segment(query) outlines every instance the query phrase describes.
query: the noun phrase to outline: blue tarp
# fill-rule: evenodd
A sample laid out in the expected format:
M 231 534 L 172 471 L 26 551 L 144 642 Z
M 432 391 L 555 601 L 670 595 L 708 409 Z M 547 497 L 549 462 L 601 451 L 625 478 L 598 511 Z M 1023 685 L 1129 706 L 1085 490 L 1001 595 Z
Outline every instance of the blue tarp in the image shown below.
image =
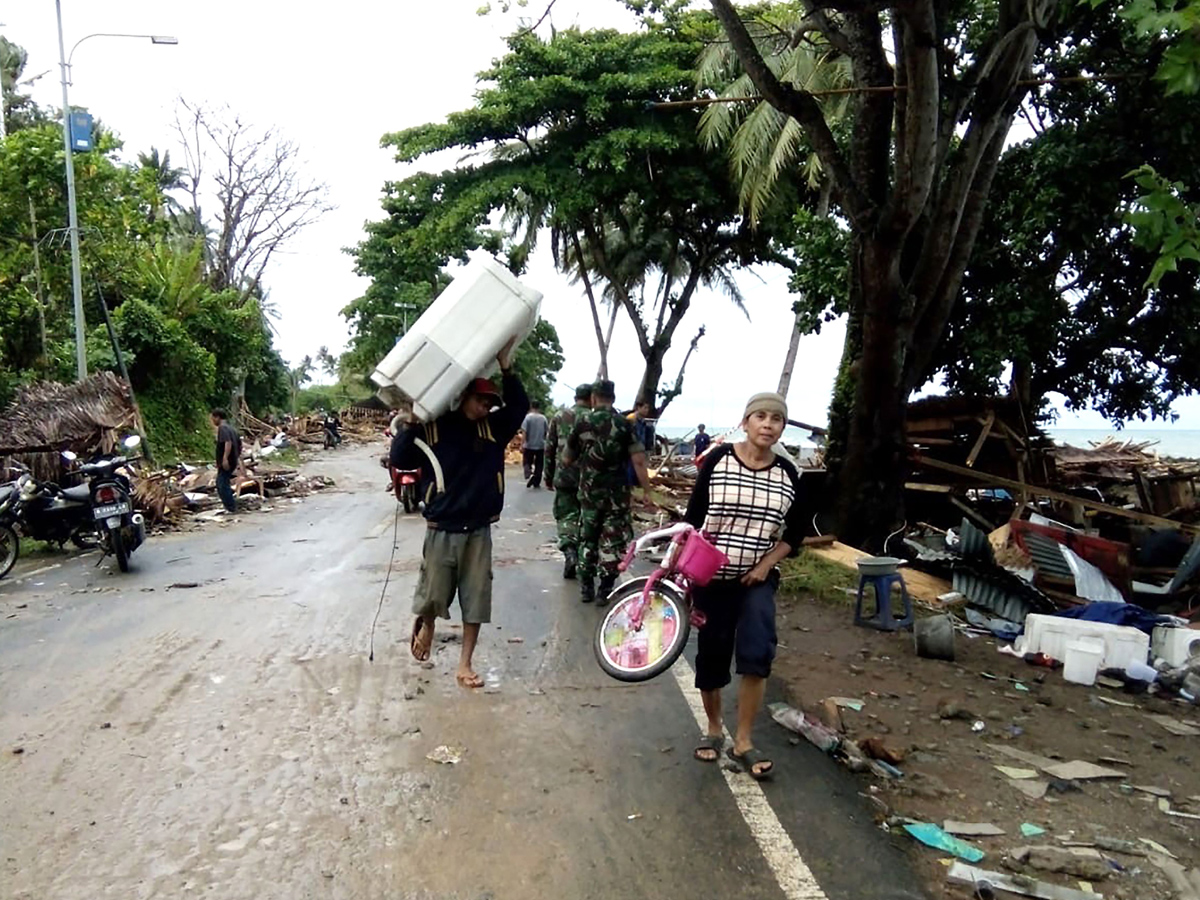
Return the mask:
M 1157 626 L 1174 622 L 1172 617 L 1155 614 L 1135 604 L 1112 602 L 1092 602 L 1085 605 L 1059 611 L 1056 615 L 1082 620 L 1134 627 L 1148 634 Z

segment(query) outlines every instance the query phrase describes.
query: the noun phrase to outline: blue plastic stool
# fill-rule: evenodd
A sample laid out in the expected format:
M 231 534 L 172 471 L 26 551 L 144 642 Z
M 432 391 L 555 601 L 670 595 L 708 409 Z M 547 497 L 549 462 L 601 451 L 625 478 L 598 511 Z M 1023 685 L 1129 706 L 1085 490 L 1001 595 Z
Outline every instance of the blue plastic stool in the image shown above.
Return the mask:
M 911 627 L 914 621 L 913 607 L 902 576 L 898 571 L 886 574 L 861 574 L 859 583 L 854 621 L 856 625 L 888 631 Z M 894 616 L 892 609 L 892 586 L 899 584 L 901 597 L 903 604 L 903 616 L 898 618 Z M 863 616 L 864 597 L 868 587 L 873 589 L 875 597 L 875 614 L 868 618 Z

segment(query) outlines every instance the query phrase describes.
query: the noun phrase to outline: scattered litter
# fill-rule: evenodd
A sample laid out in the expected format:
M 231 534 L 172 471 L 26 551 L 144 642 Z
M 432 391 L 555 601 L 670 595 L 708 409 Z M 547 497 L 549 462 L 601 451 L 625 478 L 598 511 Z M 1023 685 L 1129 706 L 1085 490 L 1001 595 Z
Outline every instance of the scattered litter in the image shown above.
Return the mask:
M 947 877 L 950 881 L 971 886 L 984 885 L 989 893 L 993 888 L 1043 900 L 1103 900 L 1102 896 L 1095 893 L 1076 890 L 1024 877 L 980 869 L 956 861 L 951 867 Z
M 1136 708 L 1136 704 L 1100 695 L 1096 699 L 1103 703 L 1110 705 L 1128 708 Z
M 435 763 L 452 765 L 460 763 L 465 752 L 465 748 L 455 746 L 439 745 L 425 757 Z
M 1135 785 L 1131 785 L 1132 790 L 1149 794 L 1158 797 L 1169 798 L 1173 795 L 1170 790 L 1154 786 Z
M 1014 780 L 1021 780 L 1034 779 L 1038 777 L 1038 772 L 1033 769 L 1027 769 L 996 765 L 995 768 L 1007 777 Z
M 1073 847 L 1067 848 L 1050 845 L 1038 845 L 1018 848 L 1011 851 L 1011 857 L 1033 868 L 1054 873 L 1061 873 L 1091 880 L 1103 880 L 1109 877 L 1113 870 L 1109 863 L 1097 849 L 1084 847 Z
M 959 822 L 951 820 L 945 820 L 942 827 L 944 831 L 952 835 L 969 836 L 997 836 L 1005 834 L 1004 830 L 990 823 L 977 823 Z
M 977 862 L 983 859 L 985 855 L 982 850 L 956 838 L 934 824 L 917 822 L 903 825 L 904 830 L 917 840 L 926 845 L 936 849 L 944 850 L 970 862 Z
M 520 644 L 524 643 L 524 637 L 509 637 L 507 640 L 508 643 L 513 644 Z
M 1009 785 L 1031 799 L 1036 800 L 1042 799 L 1046 794 L 1049 788 L 1049 784 L 1044 781 L 1014 780 L 1010 780 Z
M 1013 685 L 1014 689 L 1020 692 L 1028 693 L 1030 690 L 1026 685 L 1020 682 L 1014 682 Z
M 24 746 L 18 746 L 11 749 L 12 755 L 20 755 L 24 754 L 25 750 Z
M 1021 834 L 1025 837 L 1034 837 L 1046 834 L 1046 829 L 1031 823 L 1021 823 L 1020 828 Z
M 1096 679 L 1096 684 L 1100 686 L 1112 689 L 1121 689 L 1124 687 L 1124 683 L 1117 679 L 1111 678 L 1107 676 L 1098 675 Z
M 830 699 L 840 708 L 848 708 L 855 712 L 859 712 L 865 707 L 865 701 L 858 699 L 842 697 L 831 697 Z
M 1170 733 L 1177 736 L 1195 736 L 1200 735 L 1200 729 L 1168 716 L 1162 715 L 1147 715 L 1150 720 L 1160 725 Z
M 986 728 L 986 723 L 982 720 L 977 720 L 972 724 L 971 729 L 973 733 L 982 733 Z
M 643 814 L 639 813 L 635 813 L 627 816 L 627 821 L 632 821 L 637 820 L 643 818 Z
M 1160 797 L 1157 802 L 1160 811 L 1170 816 L 1178 818 L 1183 818 L 1193 820 L 1200 820 L 1200 815 L 1180 812 L 1172 809 L 1169 800 Z
M 1112 778 L 1126 778 L 1126 773 L 1115 769 L 1102 767 L 1086 761 L 1076 760 L 1043 768 L 1045 772 L 1052 777 L 1066 781 L 1103 779 Z
M 186 589 L 197 588 L 201 585 L 197 582 L 176 582 L 167 586 L 166 590 L 179 589 Z
M 1139 836 L 1138 840 L 1145 845 L 1156 852 L 1161 854 L 1171 859 L 1177 859 L 1177 857 L 1161 844 L 1151 839 Z
M 1013 758 L 1035 768 L 1040 769 L 1055 765 L 1055 761 L 1047 757 L 1025 751 L 1020 749 L 999 744 L 987 744 L 988 748 Z

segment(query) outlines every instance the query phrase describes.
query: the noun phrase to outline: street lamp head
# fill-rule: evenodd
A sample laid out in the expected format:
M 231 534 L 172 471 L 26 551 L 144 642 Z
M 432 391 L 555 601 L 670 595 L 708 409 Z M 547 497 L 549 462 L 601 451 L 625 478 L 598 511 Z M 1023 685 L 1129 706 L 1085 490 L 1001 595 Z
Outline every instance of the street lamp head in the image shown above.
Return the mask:
M 173 36 L 161 35 L 151 35 L 150 38 L 153 44 L 172 45 L 177 45 L 179 42 L 178 38 Z

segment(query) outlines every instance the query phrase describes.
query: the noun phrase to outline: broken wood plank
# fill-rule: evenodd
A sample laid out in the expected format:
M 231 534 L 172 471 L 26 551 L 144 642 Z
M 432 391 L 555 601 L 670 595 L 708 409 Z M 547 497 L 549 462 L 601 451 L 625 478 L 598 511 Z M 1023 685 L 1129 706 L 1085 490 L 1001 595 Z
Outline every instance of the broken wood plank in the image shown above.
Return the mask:
M 922 491 L 924 492 L 948 494 L 954 489 L 948 485 L 913 482 L 906 482 L 904 486 L 906 490 Z
M 1043 497 L 1113 515 L 1164 527 L 1176 529 L 1193 534 L 1200 533 L 1200 526 L 1165 518 L 1134 510 L 1129 510 L 1103 503 L 1080 498 L 1047 488 L 1031 485 L 1024 485 L 1017 481 L 934 459 L 917 453 L 914 458 L 915 463 L 967 477 L 988 484 Z
M 967 458 L 966 463 L 966 467 L 973 467 L 978 456 L 986 440 L 990 433 L 996 417 L 994 410 L 990 410 L 983 424 L 981 432 Z
M 1043 770 L 1050 776 L 1066 781 L 1117 778 L 1123 779 L 1127 777 L 1125 772 L 1110 768 L 1099 766 L 1083 760 L 1074 760 L 1048 767 Z

